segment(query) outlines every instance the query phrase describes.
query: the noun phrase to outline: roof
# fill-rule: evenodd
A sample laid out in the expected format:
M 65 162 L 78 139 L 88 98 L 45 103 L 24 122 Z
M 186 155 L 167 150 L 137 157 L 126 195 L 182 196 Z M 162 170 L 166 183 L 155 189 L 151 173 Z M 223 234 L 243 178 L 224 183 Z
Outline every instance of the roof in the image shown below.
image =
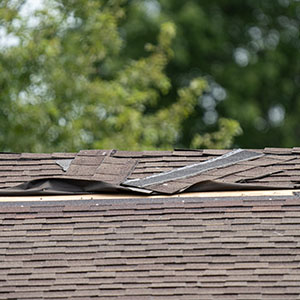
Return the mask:
M 171 194 L 186 190 L 196 185 L 198 190 L 234 189 L 291 188 L 296 188 L 300 186 L 300 148 L 266 148 L 262 150 L 244 150 L 239 152 L 227 150 L 185 150 L 163 151 L 145 151 L 139 152 L 108 150 L 83 150 L 77 153 L 54 153 L 50 154 L 24 153 L 17 154 L 7 153 L 0 153 L 0 194 L 17 192 L 11 188 L 24 184 L 18 188 L 20 193 L 25 190 L 31 189 L 31 193 L 47 179 L 59 179 L 60 183 L 68 181 L 64 192 L 98 192 L 103 190 L 103 184 L 99 187 L 96 183 L 103 182 L 107 183 L 106 188 L 110 185 L 111 190 L 121 188 L 139 188 L 151 192 Z M 149 177 L 152 178 L 146 185 L 142 185 L 142 179 Z M 79 187 L 73 191 L 67 189 L 72 185 Z M 55 193 L 57 186 L 52 184 L 51 192 Z M 47 194 L 47 188 L 43 186 L 39 190 Z M 161 174 L 166 174 L 161 182 Z M 32 182 L 29 186 L 24 183 Z M 241 155 L 246 154 L 246 158 Z M 58 194 L 63 192 L 58 190 Z M 157 177 L 153 180 L 153 176 Z
M 261 150 L 231 151 L 209 150 L 180 150 L 157 152 L 137 152 L 89 150 L 73 154 L 60 153 L 52 154 L 0 154 L 2 194 L 0 198 L 0 299 L 119 299 L 124 300 L 231 299 L 300 299 L 300 193 L 298 187 L 300 180 L 300 149 L 267 149 Z M 50 181 L 51 185 L 46 187 L 47 195 L 38 194 Z M 129 193 L 131 188 L 140 193 Z M 225 192 L 221 189 L 238 190 Z M 214 189 L 222 190 L 218 192 L 210 192 Z M 64 185 L 60 191 L 59 184 Z
M 291 194 L 283 196 L 201 197 L 194 196 L 170 197 L 156 196 L 156 198 L 142 197 L 138 198 L 106 199 L 53 201 L 49 195 L 41 201 L 4 201 L 0 203 L 0 299 L 119 299 L 124 300 L 147 299 L 215 299 L 300 299 L 300 271 L 299 267 L 300 247 L 300 196 Z

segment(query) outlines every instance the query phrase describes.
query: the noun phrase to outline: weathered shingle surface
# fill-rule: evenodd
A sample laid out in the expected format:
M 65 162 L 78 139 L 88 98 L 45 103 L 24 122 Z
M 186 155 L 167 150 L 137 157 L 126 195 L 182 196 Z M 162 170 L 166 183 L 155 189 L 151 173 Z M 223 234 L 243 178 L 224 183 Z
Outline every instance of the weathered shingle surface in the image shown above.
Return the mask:
M 119 299 L 123 300 L 182 299 L 192 300 L 205 299 L 300 299 L 300 198 L 296 195 L 283 197 L 179 198 L 131 198 L 119 200 L 62 201 L 44 202 L 0 202 L 0 299 Z
M 163 151 L 143 151 L 139 152 L 108 150 L 83 150 L 78 153 L 63 153 L 43 154 L 21 153 L 23 154 L 0 153 L 0 189 L 16 186 L 22 183 L 41 178 L 65 177 L 89 180 L 97 180 L 119 185 L 128 180 L 143 178 L 210 160 L 221 156 L 229 152 L 229 150 L 185 150 Z M 212 169 L 197 175 L 149 186 L 146 188 L 155 192 L 166 193 L 175 193 L 197 183 L 212 181 L 227 184 L 240 184 L 264 188 L 296 188 L 300 186 L 300 152 L 299 148 L 284 149 L 280 148 L 266 148 L 262 150 L 252 150 L 258 153 L 262 153 L 261 157 L 245 161 L 228 166 Z M 65 170 L 63 165 L 68 166 Z

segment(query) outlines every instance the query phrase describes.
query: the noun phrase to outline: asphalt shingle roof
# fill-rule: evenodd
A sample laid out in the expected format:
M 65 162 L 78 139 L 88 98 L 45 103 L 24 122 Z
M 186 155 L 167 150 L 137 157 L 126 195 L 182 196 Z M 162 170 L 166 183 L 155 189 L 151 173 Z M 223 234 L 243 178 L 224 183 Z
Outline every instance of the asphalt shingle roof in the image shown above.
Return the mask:
M 77 153 L 63 153 L 43 154 L 24 153 L 18 154 L 0 153 L 0 190 L 18 185 L 32 180 L 44 178 L 66 178 L 98 181 L 102 181 L 119 186 L 124 182 L 175 170 L 183 167 L 208 161 L 215 158 L 224 156 L 230 150 L 185 150 L 163 151 L 143 151 L 139 152 L 108 150 L 83 150 Z M 236 163 L 228 166 L 211 169 L 200 174 L 152 185 L 145 187 L 153 192 L 172 194 L 198 183 L 210 181 L 226 184 L 236 184 L 266 188 L 296 188 L 300 186 L 300 148 L 291 148 L 287 149 L 277 148 L 266 148 L 262 150 L 252 150 L 256 153 L 262 153 L 260 157 Z
M 0 299 L 102 299 L 119 299 L 123 300 L 148 299 L 300 299 L 300 293 L 300 198 L 295 195 L 282 197 L 199 198 L 195 197 L 177 198 L 129 198 L 120 200 L 108 199 L 97 199 L 86 201 L 20 202 L 16 203 L 2 202 L 0 206 Z
M 262 150 L 253 150 L 259 157 L 208 170 L 195 175 L 165 181 L 145 188 L 159 194 L 154 196 L 131 194 L 121 196 L 109 194 L 104 195 L 42 196 L 10 197 L 5 195 L 5 190 L 36 179 L 77 180 L 96 182 L 100 180 L 120 188 L 127 181 L 155 175 L 218 158 L 231 152 L 227 150 L 187 150 L 134 152 L 110 150 L 85 150 L 78 153 L 28 154 L 0 153 L 0 189 L 3 195 L 0 199 L 0 299 L 49 299 L 167 300 L 230 299 L 244 300 L 255 299 L 300 299 L 300 196 L 298 188 L 300 184 L 300 148 L 284 149 L 266 148 Z M 175 194 L 187 188 L 198 190 L 230 188 L 285 189 L 289 190 L 248 193 L 197 193 Z

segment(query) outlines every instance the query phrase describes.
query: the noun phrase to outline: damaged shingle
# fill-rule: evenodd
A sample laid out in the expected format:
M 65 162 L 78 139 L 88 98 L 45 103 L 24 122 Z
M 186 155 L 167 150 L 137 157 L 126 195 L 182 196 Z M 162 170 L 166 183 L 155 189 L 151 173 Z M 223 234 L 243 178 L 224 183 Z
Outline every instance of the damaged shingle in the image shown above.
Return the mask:
M 142 179 L 138 179 L 128 180 L 122 184 L 132 186 L 139 187 L 145 187 L 149 185 L 153 185 L 184 178 L 196 175 L 204 172 L 210 170 L 222 167 L 226 167 L 234 164 L 252 159 L 263 156 L 263 154 L 251 151 L 238 149 L 231 152 L 225 154 L 219 157 L 208 160 L 201 163 L 191 165 L 180 168 L 167 172 L 165 172 Z
M 153 192 L 166 191 L 173 193 L 181 192 L 190 186 L 207 180 L 216 184 L 216 189 L 218 183 L 227 184 L 237 184 L 237 188 L 247 187 L 262 189 L 266 187 L 277 189 L 289 187 L 294 188 L 300 184 L 300 174 L 296 170 L 300 170 L 300 148 L 295 147 L 290 149 L 272 148 L 267 148 L 263 150 L 223 150 L 179 149 L 172 151 L 141 151 L 137 152 L 131 151 L 103 150 L 83 150 L 78 153 L 0 153 L 0 188 L 2 194 L 6 193 L 8 187 L 13 187 L 26 182 L 32 181 L 38 178 L 60 178 L 66 176 L 70 179 L 81 180 L 102 181 L 113 184 L 122 189 L 132 187 L 146 187 L 147 191 L 151 187 Z M 181 189 L 182 183 L 186 182 L 187 186 Z M 168 188 L 162 185 L 168 182 Z M 213 187 L 213 183 L 208 186 Z

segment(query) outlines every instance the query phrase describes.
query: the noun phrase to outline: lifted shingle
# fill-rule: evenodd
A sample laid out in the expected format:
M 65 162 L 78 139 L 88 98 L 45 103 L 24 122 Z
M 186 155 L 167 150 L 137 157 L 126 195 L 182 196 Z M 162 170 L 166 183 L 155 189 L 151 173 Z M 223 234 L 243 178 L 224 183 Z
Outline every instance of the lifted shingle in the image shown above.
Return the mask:
M 223 155 L 224 156 L 219 157 L 200 163 L 187 166 L 170 171 L 155 175 L 142 179 L 137 179 L 125 181 L 123 184 L 126 185 L 138 187 L 145 187 L 149 185 L 153 185 L 184 178 L 196 175 L 204 172 L 210 170 L 231 165 L 248 160 L 255 159 L 253 158 L 261 157 L 263 154 L 247 150 L 238 149 Z

